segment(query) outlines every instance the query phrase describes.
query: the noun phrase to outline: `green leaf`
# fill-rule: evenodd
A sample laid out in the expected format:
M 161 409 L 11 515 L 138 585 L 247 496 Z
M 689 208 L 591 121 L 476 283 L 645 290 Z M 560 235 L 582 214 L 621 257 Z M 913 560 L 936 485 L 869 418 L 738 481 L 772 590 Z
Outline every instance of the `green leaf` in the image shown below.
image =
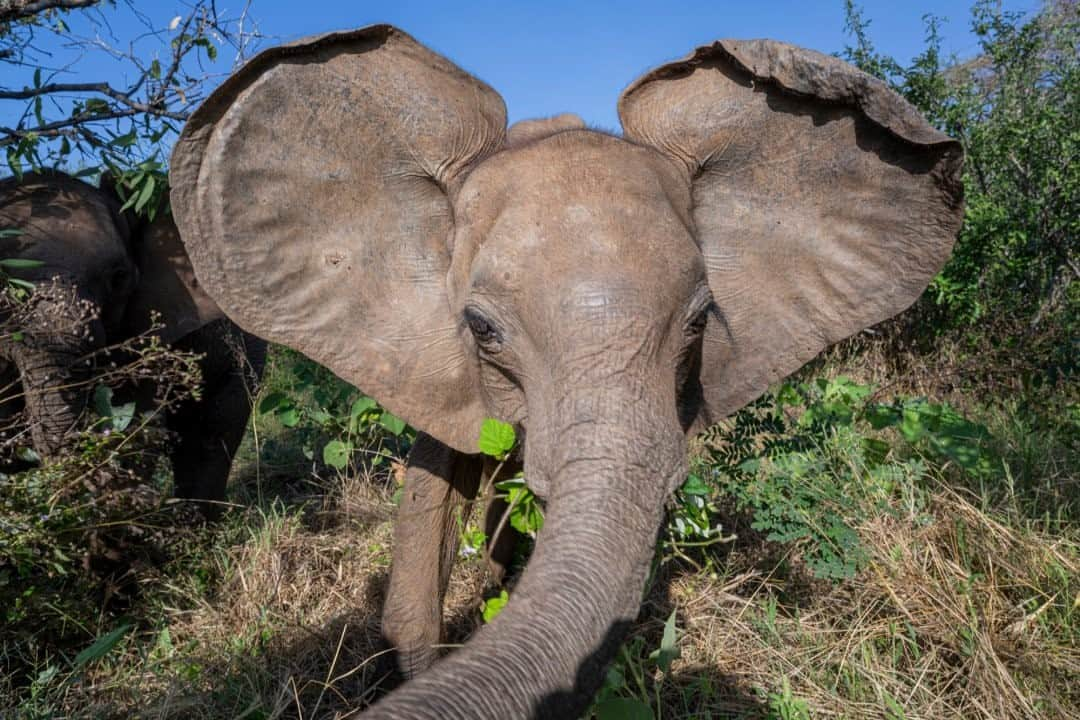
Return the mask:
M 99 98 L 92 98 L 85 101 L 85 112 L 89 114 L 102 114 L 108 112 L 109 106 L 107 102 Z
M 598 703 L 595 707 L 597 720 L 654 720 L 654 713 L 649 705 L 639 700 L 632 698 L 611 698 Z
M 41 457 L 32 449 L 28 447 L 19 447 L 15 453 L 16 458 L 24 462 L 39 464 L 41 463 Z
M 319 425 L 330 425 L 335 419 L 331 413 L 322 408 L 317 408 L 309 412 L 309 418 L 315 423 Z
M 905 408 L 902 413 L 902 419 L 899 427 L 902 434 L 908 442 L 914 443 L 921 439 L 926 433 L 926 429 L 923 423 L 923 417 L 918 408 Z
M 514 446 L 516 439 L 516 434 L 512 426 L 497 419 L 488 418 L 483 421 L 478 442 L 478 449 L 484 454 L 499 460 L 505 459 Z
M 794 386 L 789 383 L 784 383 L 776 394 L 776 402 L 781 409 L 786 406 L 794 406 L 801 405 L 803 401 L 802 397 Z
M 21 181 L 23 176 L 22 164 L 16 148 L 12 146 L 8 148 L 6 156 L 9 168 L 16 179 L 16 180 Z
M 713 489 L 699 475 L 690 473 L 681 488 L 681 492 L 687 495 L 706 496 L 710 494 Z
M 258 405 L 258 411 L 261 415 L 274 414 L 285 427 L 294 427 L 300 422 L 301 412 L 292 399 L 285 392 L 275 391 L 264 397 Z
M 135 211 L 140 213 L 152 197 L 155 187 L 155 180 L 153 175 L 147 175 L 142 189 L 135 204 Z
M 400 436 L 406 427 L 406 423 L 395 415 L 384 410 L 379 419 L 379 424 L 388 431 L 395 436 Z
M 100 418 L 112 418 L 112 405 L 111 401 L 113 394 L 112 389 L 104 385 L 99 385 L 94 389 L 93 400 L 93 408 Z
M 325 445 L 323 449 L 323 460 L 329 466 L 339 470 L 345 469 L 351 457 L 354 447 L 352 443 L 339 440 L 332 440 Z
M 39 673 L 33 683 L 34 686 L 42 687 L 48 684 L 56 676 L 59 671 L 59 667 L 55 665 L 50 665 Z
M 111 419 L 111 424 L 114 429 L 121 432 L 127 429 L 134 418 L 135 414 L 135 402 L 130 402 L 119 406 L 113 406 L 113 413 Z
M 490 623 L 502 610 L 508 602 L 508 594 L 505 589 L 500 591 L 500 595 L 488 599 L 484 601 L 482 609 L 482 616 L 485 623 Z
M 120 405 L 112 405 L 113 390 L 105 385 L 98 385 L 95 389 L 93 399 L 94 410 L 99 416 L 107 420 L 105 424 L 108 428 L 122 432 L 129 426 L 135 415 L 135 403 L 131 402 Z
M 669 672 L 672 662 L 680 656 L 680 651 L 677 642 L 676 613 L 674 609 L 665 623 L 660 648 L 650 653 L 650 659 L 656 662 L 659 669 L 665 674 Z
M 0 267 L 13 270 L 20 269 L 31 269 L 41 267 L 46 263 L 36 260 L 16 258 L 9 258 L 7 259 L 0 259 Z
M 260 414 L 267 414 L 275 412 L 280 408 L 286 405 L 291 405 L 291 402 L 286 394 L 278 391 L 279 392 L 273 392 L 264 397 L 259 403 L 258 410 Z
M 159 634 L 156 643 L 155 649 L 159 651 L 160 655 L 165 658 L 168 658 L 172 656 L 174 651 L 174 646 L 172 642 L 171 635 L 168 627 L 164 627 Z
M 132 627 L 131 623 L 125 623 L 99 638 L 92 644 L 77 655 L 73 662 L 73 669 L 78 670 L 83 668 L 89 663 L 102 658 L 112 650 Z
M 511 507 L 509 518 L 510 525 L 519 532 L 529 535 L 535 535 L 543 527 L 544 517 L 538 501 L 520 475 L 513 478 L 495 483 L 496 488 L 507 493 L 506 498 L 508 503 Z
M 125 134 L 114 137 L 109 143 L 111 146 L 121 148 L 131 147 L 138 140 L 135 131 L 133 130 Z
M 372 398 L 365 396 L 360 396 L 352 405 L 350 409 L 350 418 L 358 418 L 364 413 L 370 410 L 378 407 L 377 402 Z
M 362 396 L 354 401 L 350 408 L 348 423 L 348 432 L 353 433 L 360 431 L 363 425 L 370 421 L 369 415 L 373 412 L 379 409 L 376 401 L 372 398 L 366 396 Z

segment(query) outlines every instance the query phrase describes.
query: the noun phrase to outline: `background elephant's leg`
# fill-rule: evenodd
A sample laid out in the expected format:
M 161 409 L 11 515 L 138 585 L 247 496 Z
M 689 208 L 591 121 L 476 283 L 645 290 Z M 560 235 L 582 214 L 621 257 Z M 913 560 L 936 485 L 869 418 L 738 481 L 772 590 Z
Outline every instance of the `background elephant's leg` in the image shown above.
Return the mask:
M 223 501 L 233 457 L 246 429 L 255 388 L 265 361 L 265 342 L 242 332 L 227 320 L 219 320 L 187 336 L 176 345 L 183 349 L 206 354 L 202 362 L 203 380 L 202 396 L 198 401 L 189 400 L 171 413 L 167 421 L 168 427 L 177 434 L 177 442 L 171 454 L 175 490 L 178 497 L 212 501 Z M 207 506 L 205 510 L 214 512 L 215 506 Z
M 395 523 L 392 569 L 382 619 L 382 631 L 387 642 L 397 649 L 398 668 L 407 679 L 426 669 L 437 657 L 437 645 L 441 640 L 443 602 L 459 540 L 457 517 L 467 517 L 470 504 L 478 490 L 483 467 L 483 459 L 459 453 L 420 432 L 409 456 L 402 500 Z

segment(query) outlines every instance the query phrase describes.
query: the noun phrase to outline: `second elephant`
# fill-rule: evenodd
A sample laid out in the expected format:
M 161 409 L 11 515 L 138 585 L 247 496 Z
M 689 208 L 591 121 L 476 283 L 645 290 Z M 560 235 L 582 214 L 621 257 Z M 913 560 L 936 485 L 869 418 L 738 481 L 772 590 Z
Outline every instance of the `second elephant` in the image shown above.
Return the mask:
M 30 446 L 46 460 L 59 455 L 81 426 L 92 388 L 87 357 L 150 329 L 151 311 L 160 313 L 160 339 L 174 347 L 203 355 L 201 398 L 186 400 L 167 417 L 166 424 L 178 437 L 171 454 L 177 496 L 206 500 L 223 500 L 231 462 L 249 418 L 251 385 L 262 373 L 267 343 L 235 327 L 199 287 L 172 218 L 163 213 L 150 223 L 125 215 L 106 177 L 101 189 L 59 172 L 43 172 L 0 181 L 0 227 L 9 231 L 0 241 L 0 257 L 34 261 L 34 267 L 21 270 L 18 276 L 34 283 L 36 297 L 21 325 L 21 338 L 0 342 L 0 405 L 0 418 L 25 409 L 24 420 L 7 442 Z

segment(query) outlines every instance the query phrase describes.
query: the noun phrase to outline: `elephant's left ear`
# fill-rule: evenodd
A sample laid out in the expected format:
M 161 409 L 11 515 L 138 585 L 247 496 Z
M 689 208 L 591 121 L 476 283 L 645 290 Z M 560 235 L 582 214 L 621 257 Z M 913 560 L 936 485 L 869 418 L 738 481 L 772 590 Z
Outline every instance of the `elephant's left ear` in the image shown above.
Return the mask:
M 151 313 L 156 311 L 164 327 L 159 333 L 163 341 L 170 343 L 225 315 L 201 287 L 195 276 L 192 265 L 171 215 L 161 211 L 153 221 L 136 227 L 131 242 L 132 255 L 139 273 L 139 281 L 127 306 L 123 320 L 126 335 L 134 335 L 149 329 Z
M 718 313 L 708 323 L 703 350 L 701 378 L 704 404 L 695 428 L 715 422 L 760 395 L 771 383 L 795 371 L 825 347 L 904 310 L 914 302 L 947 259 L 962 220 L 961 146 L 929 125 L 911 106 L 881 83 L 838 59 L 778 42 L 723 40 L 697 50 L 686 58 L 651 71 L 624 90 L 618 106 L 626 138 L 655 147 L 686 169 L 693 195 L 694 219 Z

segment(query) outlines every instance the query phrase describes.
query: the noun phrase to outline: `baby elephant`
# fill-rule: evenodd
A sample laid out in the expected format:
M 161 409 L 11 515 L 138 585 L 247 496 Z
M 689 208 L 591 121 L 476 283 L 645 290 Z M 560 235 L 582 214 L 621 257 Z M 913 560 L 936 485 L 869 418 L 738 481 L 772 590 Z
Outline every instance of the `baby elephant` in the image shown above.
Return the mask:
M 0 335 L 0 419 L 25 408 L 25 426 L 10 428 L 6 441 L 31 445 L 42 458 L 56 457 L 79 427 L 95 383 L 87 382 L 92 369 L 85 358 L 151 329 L 151 311 L 159 313 L 164 327 L 157 332 L 162 341 L 182 350 L 205 354 L 201 362 L 203 386 L 200 399 L 188 399 L 167 416 L 167 426 L 179 437 L 171 454 L 177 496 L 207 500 L 222 500 L 233 454 L 241 439 L 250 411 L 248 378 L 257 379 L 264 365 L 266 343 L 236 328 L 199 287 L 172 218 L 163 212 L 152 223 L 125 215 L 108 179 L 100 189 L 62 173 L 44 172 L 0 180 L 0 230 L 0 257 L 37 261 L 34 267 L 18 271 L 18 277 L 35 283 L 35 299 L 23 309 L 18 338 Z M 151 388 L 142 386 L 138 394 L 144 397 Z
M 194 266 L 212 298 L 240 325 L 320 361 L 420 430 L 403 486 L 383 628 L 414 678 L 369 710 L 368 719 L 573 718 L 584 713 L 639 610 L 668 496 L 687 476 L 687 438 L 750 402 L 827 346 L 907 309 L 947 259 L 962 218 L 961 145 L 934 129 L 887 86 L 835 58 L 770 40 L 721 40 L 644 75 L 625 89 L 618 104 L 622 135 L 590 130 L 568 117 L 506 129 L 506 107 L 496 91 L 393 27 L 382 25 L 308 39 L 261 53 L 223 83 L 191 117 L 174 149 L 170 168 L 176 217 Z M 478 488 L 477 436 L 486 417 L 501 418 L 522 430 L 524 473 L 530 487 L 546 504 L 544 525 L 510 603 L 463 647 L 426 669 L 441 638 L 442 598 L 455 541 L 454 510 Z

